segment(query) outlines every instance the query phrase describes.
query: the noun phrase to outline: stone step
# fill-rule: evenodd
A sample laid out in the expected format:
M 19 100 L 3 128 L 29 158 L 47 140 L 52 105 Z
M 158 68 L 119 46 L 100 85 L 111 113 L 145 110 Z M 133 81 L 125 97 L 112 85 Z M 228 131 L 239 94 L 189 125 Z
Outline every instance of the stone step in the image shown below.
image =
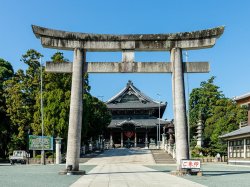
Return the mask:
M 162 150 L 151 150 L 151 152 L 155 161 L 156 164 L 175 164 L 176 162 L 172 157 L 172 156 Z

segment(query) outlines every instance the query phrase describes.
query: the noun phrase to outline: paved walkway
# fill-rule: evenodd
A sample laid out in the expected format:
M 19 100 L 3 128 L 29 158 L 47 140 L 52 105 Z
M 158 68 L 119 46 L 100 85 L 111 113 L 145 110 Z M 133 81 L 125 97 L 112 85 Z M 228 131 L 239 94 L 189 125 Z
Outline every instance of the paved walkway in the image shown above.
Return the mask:
M 154 160 L 150 151 L 151 150 L 135 149 L 113 149 L 105 152 L 97 157 L 90 160 L 84 164 L 99 165 L 93 169 L 86 175 L 82 177 L 70 186 L 73 187 L 135 187 L 158 187 L 165 186 L 172 187 L 170 186 L 179 187 L 202 187 L 203 185 L 178 177 L 159 171 L 143 166 L 144 165 L 155 164 Z

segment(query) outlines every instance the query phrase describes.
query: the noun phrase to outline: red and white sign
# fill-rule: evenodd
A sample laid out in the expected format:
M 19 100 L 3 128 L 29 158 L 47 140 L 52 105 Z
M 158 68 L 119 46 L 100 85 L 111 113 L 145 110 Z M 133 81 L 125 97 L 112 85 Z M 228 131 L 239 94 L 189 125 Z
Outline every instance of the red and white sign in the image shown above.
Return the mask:
M 200 169 L 201 168 L 201 164 L 200 160 L 181 160 L 181 168 L 184 169 Z

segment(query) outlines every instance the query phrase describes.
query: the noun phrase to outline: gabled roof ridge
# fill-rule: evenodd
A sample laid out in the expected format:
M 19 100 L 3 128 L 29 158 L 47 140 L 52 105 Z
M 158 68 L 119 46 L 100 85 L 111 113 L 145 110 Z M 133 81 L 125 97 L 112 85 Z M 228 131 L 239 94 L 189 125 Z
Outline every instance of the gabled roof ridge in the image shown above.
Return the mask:
M 150 103 L 159 104 L 161 103 L 161 106 L 165 106 L 166 105 L 166 101 L 165 103 L 163 102 L 157 101 L 148 96 L 142 92 L 135 86 L 134 85 L 132 81 L 130 80 L 129 79 L 128 83 L 127 83 L 125 88 L 124 88 L 114 96 L 107 101 L 106 100 L 106 104 L 110 104 L 111 102 L 115 100 L 128 90 L 130 88 L 141 97 L 146 100 L 146 101 Z
M 133 84 L 131 85 L 133 89 L 134 87 L 140 94 L 143 98 L 149 101 L 157 104 L 161 103 L 161 105 L 165 105 L 165 103 L 160 101 L 157 101 L 146 95 L 142 92 L 135 86 Z
M 136 87 L 132 84 L 131 83 L 130 87 L 143 98 L 149 102 L 155 102 L 156 103 L 153 99 L 146 95 L 142 92 Z
M 108 104 L 112 101 L 114 100 L 122 94 L 127 90 L 127 87 L 124 88 L 119 92 L 107 101 L 106 100 L 106 104 Z
M 105 103 L 108 104 L 120 96 L 124 93 L 130 88 L 135 92 L 148 101 L 153 101 L 151 98 L 147 97 L 146 98 L 144 94 L 142 94 L 142 93 L 138 88 L 134 86 L 132 81 L 130 80 L 129 80 L 125 88 L 124 88 L 114 96 Z

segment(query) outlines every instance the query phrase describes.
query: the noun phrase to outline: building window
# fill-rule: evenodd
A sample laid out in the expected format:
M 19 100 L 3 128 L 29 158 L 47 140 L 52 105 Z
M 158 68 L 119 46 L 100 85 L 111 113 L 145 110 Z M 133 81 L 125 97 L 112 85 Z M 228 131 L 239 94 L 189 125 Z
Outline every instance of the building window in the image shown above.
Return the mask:
M 246 139 L 246 145 L 250 145 L 250 138 L 248 139 Z
M 240 140 L 229 141 L 229 157 L 232 158 L 243 158 L 244 156 L 244 140 L 242 139 Z
M 250 158 L 250 138 L 248 139 L 246 139 L 246 157 Z

